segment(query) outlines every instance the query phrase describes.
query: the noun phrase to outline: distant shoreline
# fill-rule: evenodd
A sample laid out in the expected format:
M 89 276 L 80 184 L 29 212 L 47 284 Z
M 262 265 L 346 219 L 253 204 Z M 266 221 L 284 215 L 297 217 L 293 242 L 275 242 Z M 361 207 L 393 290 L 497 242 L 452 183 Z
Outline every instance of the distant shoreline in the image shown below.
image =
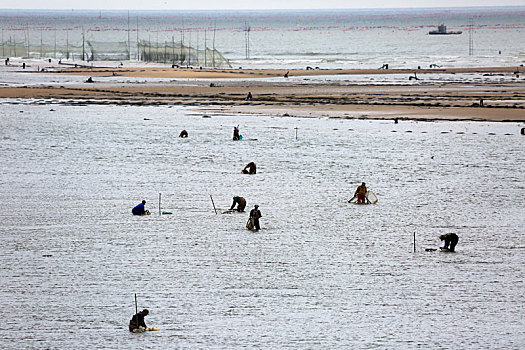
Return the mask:
M 454 68 L 390 69 L 319 69 L 315 67 L 310 67 L 310 69 L 224 69 L 194 68 L 148 67 L 84 67 L 73 68 L 75 67 L 61 67 L 48 69 L 48 73 L 100 77 L 109 77 L 115 75 L 127 77 L 144 78 L 165 78 L 222 79 L 263 78 L 292 77 L 354 75 L 406 74 L 411 75 L 416 74 L 457 74 L 464 73 L 497 74 L 525 74 L 525 67 L 521 66 L 507 67 L 488 67 Z
M 127 67 L 118 69 L 98 68 L 68 68 L 48 71 L 28 73 L 42 75 L 51 74 L 78 75 L 92 78 L 95 83 L 85 83 L 63 86 L 46 86 L 0 87 L 0 99 L 53 99 L 53 103 L 68 105 L 100 104 L 105 105 L 122 105 L 189 106 L 211 113 L 267 114 L 277 115 L 369 119 L 429 120 L 460 120 L 525 122 L 525 67 L 488 67 L 410 70 L 381 69 L 371 70 L 292 70 L 180 69 L 168 67 Z M 311 84 L 289 80 L 283 76 L 288 72 L 288 76 L 318 76 L 392 74 L 436 73 L 441 74 L 472 73 L 495 75 L 516 75 L 516 81 L 481 83 L 424 83 L 401 85 L 397 84 L 369 85 L 342 84 L 333 79 L 323 83 Z M 150 78 L 185 78 L 181 81 L 151 82 L 140 83 L 134 82 L 113 84 L 106 82 L 97 82 L 97 77 L 113 76 L 113 72 L 121 77 Z M 245 100 L 248 90 L 253 94 L 253 100 Z M 249 79 L 265 77 L 274 79 Z

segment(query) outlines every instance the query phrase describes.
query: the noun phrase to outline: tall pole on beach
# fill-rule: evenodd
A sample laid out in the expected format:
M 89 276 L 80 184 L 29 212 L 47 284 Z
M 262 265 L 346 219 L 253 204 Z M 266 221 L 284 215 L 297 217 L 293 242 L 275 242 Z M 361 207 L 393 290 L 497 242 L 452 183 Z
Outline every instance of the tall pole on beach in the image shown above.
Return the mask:
M 183 53 L 184 35 L 184 26 L 183 24 L 181 31 L 181 35 L 180 52 L 180 64 L 182 67 L 183 63 Z
M 472 17 L 470 17 L 469 20 L 469 56 L 473 56 L 473 26 L 474 26 Z
M 26 27 L 26 31 L 25 29 L 26 34 L 27 50 L 27 57 L 29 58 L 30 49 L 29 38 L 29 28 L 27 24 Z
M 128 46 L 128 61 L 131 60 L 131 54 L 130 37 L 130 13 L 128 9 L 128 18 L 127 24 L 128 24 L 127 28 Z
M 159 217 L 161 214 L 161 193 L 159 193 Z
M 176 63 L 175 62 L 175 52 L 174 39 L 174 35 L 172 35 L 172 64 Z
M 416 232 L 414 232 L 413 237 L 413 251 L 415 254 L 416 250 Z
M 86 60 L 85 59 L 85 39 L 84 28 L 82 25 L 82 61 Z
M 207 67 L 207 31 L 205 28 L 204 35 L 204 66 Z
M 214 23 L 213 39 L 212 44 L 212 63 L 214 69 L 215 67 L 215 46 L 216 28 L 216 20 Z

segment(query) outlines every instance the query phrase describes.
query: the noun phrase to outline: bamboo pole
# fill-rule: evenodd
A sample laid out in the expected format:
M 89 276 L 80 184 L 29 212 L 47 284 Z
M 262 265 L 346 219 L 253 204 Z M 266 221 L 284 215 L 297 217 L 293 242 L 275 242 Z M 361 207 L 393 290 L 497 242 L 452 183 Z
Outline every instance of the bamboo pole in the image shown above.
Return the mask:
M 161 214 L 161 193 L 159 193 L 159 217 Z
M 135 307 L 136 315 L 135 313 L 136 317 L 137 329 L 139 328 L 138 313 L 138 309 L 137 296 L 135 292 Z
M 215 206 L 211 193 L 210 196 L 213 206 L 216 216 L 217 215 L 217 211 Z
M 413 239 L 413 248 L 415 254 L 416 251 L 416 232 L 414 232 Z

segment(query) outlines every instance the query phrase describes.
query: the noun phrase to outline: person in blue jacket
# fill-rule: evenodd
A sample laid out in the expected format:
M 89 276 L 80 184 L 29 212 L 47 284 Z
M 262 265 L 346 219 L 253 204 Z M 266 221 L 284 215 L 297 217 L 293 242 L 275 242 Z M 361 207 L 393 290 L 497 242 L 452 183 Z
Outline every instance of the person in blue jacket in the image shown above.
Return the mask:
M 143 201 L 132 209 L 132 214 L 135 215 L 146 215 L 146 213 L 145 206 L 146 202 L 144 199 Z

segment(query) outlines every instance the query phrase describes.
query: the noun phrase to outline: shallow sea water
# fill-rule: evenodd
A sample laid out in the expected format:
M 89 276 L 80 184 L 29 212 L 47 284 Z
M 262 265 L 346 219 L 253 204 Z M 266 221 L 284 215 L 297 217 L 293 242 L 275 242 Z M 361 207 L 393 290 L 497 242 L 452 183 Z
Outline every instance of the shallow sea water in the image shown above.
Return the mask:
M 403 122 L 232 115 L 204 115 L 191 109 L 161 107 L 5 105 L 1 105 L 0 190 L 3 201 L 0 229 L 4 247 L 0 252 L 0 290 L 5 318 L 1 347 L 14 349 L 143 348 L 159 349 L 176 348 L 232 349 L 237 348 L 468 349 L 525 348 L 524 294 L 525 250 L 525 176 L 523 171 L 525 140 L 517 123 L 453 122 Z M 234 195 L 245 196 L 249 209 L 259 203 L 262 214 L 260 233 L 244 229 L 248 214 L 214 214 L 210 194 L 220 212 L 228 208 Z M 138 295 L 139 307 L 151 310 L 146 322 L 162 331 L 131 335 L 126 327 L 134 311 L 134 292 Z M 346 203 L 362 180 L 380 199 L 376 205 L 360 206 Z M 438 234 L 455 231 L 460 238 L 455 254 L 423 251 L 439 246 Z M 152 216 L 136 217 L 129 211 L 144 198 Z M 243 175 L 239 172 L 249 160 L 258 163 L 257 175 Z M 257 141 L 231 141 L 233 126 L 238 125 L 245 138 Z M 158 195 L 162 192 L 162 210 L 174 213 L 159 216 Z M 182 129 L 188 130 L 189 139 L 177 138 Z M 416 249 L 413 253 L 413 234 L 416 233 Z

